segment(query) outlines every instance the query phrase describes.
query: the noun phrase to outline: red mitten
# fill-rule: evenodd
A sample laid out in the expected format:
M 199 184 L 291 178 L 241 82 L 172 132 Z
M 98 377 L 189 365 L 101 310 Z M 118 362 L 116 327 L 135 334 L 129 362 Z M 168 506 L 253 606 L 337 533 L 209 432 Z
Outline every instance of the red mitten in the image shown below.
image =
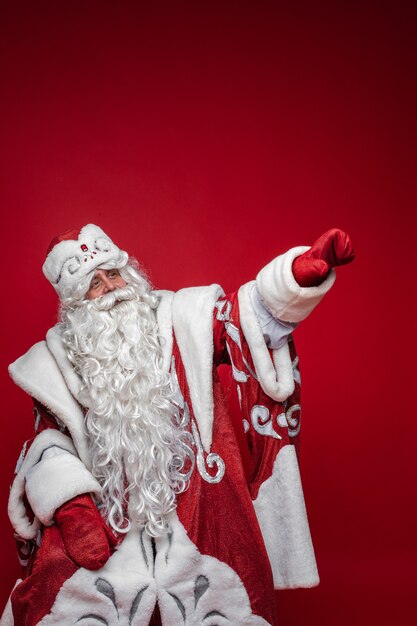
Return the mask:
M 71 499 L 56 510 L 54 518 L 56 523 L 60 530 L 65 547 L 70 558 L 79 566 L 90 570 L 100 569 L 106 562 L 110 556 L 112 548 L 116 545 L 117 541 L 105 524 L 90 495 L 84 494 Z
M 353 260 L 355 255 L 352 244 L 348 235 L 344 231 L 334 228 L 323 234 L 313 245 L 309 250 L 294 260 L 292 267 L 294 278 L 301 287 L 310 287 L 320 285 L 326 278 L 333 267 L 346 264 Z

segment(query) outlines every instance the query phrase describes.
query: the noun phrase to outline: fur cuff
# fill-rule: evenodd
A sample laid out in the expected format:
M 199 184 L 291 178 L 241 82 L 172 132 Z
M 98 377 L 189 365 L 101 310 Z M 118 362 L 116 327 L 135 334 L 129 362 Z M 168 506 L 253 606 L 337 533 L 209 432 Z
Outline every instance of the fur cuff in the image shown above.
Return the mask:
M 74 497 L 86 493 L 101 493 L 100 485 L 77 457 L 71 454 L 64 453 L 41 461 L 28 472 L 26 479 L 26 492 L 28 500 L 37 518 L 45 525 L 52 525 L 55 512 L 60 506 Z
M 9 517 L 12 525 L 19 536 L 25 539 L 32 539 L 36 536 L 42 522 L 50 525 L 55 510 L 62 504 L 76 495 L 89 492 L 100 493 L 100 486 L 77 456 L 75 449 L 69 437 L 56 430 L 48 429 L 39 434 L 33 442 L 20 467 L 11 487 L 8 508 Z M 26 512 L 25 495 L 26 495 L 35 515 L 33 521 L 29 520 Z M 52 448 L 59 450 L 59 454 L 47 458 L 43 458 L 44 453 Z
M 301 246 L 292 249 L 276 258 L 263 268 L 258 274 L 256 280 L 257 287 L 263 302 L 268 310 L 277 318 L 285 322 L 300 322 L 308 316 L 334 283 L 336 275 L 333 269 L 320 286 L 304 288 L 298 285 L 292 273 L 292 266 L 294 259 L 307 251 L 309 247 Z
M 82 409 L 71 393 L 53 355 L 44 340 L 36 344 L 26 353 L 9 366 L 9 372 L 13 381 L 27 393 L 42 404 L 64 423 L 70 433 L 78 454 L 87 467 L 89 461 L 89 456 L 87 440 L 84 428 L 84 418 Z M 59 333 L 52 334 L 48 333 L 49 341 L 52 337 L 59 338 Z
M 273 361 L 266 345 L 262 330 L 252 304 L 250 296 L 254 282 L 244 284 L 239 290 L 238 295 L 241 328 L 249 347 L 258 379 L 262 388 L 268 396 L 279 402 L 285 401 L 294 391 L 294 384 L 293 365 L 291 361 L 287 340 L 280 348 L 273 350 Z

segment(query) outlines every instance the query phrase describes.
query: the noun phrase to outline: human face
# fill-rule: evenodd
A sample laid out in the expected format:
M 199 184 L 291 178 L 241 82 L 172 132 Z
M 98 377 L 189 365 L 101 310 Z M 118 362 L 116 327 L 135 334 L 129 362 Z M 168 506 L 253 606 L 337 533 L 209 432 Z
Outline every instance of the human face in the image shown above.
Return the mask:
M 95 272 L 86 295 L 87 299 L 92 300 L 118 288 L 126 287 L 126 283 L 117 269 L 97 269 Z

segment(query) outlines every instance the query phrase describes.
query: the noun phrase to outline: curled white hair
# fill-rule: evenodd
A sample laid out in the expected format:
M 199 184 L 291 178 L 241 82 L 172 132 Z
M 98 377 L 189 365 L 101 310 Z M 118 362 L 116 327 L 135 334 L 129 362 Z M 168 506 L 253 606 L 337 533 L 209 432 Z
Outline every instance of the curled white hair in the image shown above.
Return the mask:
M 102 486 L 102 497 L 106 516 L 110 525 L 119 532 L 127 532 L 132 521 L 144 527 L 152 537 L 166 533 L 168 514 L 176 507 L 176 494 L 183 492 L 188 486 L 188 470 L 193 462 L 186 432 L 173 422 L 172 395 L 170 376 L 162 371 L 162 353 L 154 310 L 159 299 L 151 291 L 149 282 L 131 264 L 119 269 L 127 285 L 94 300 L 81 300 L 73 293 L 72 298 L 62 305 L 61 316 L 63 328 L 63 339 L 69 358 L 84 384 L 80 397 L 87 407 L 86 426 L 89 437 L 93 471 Z

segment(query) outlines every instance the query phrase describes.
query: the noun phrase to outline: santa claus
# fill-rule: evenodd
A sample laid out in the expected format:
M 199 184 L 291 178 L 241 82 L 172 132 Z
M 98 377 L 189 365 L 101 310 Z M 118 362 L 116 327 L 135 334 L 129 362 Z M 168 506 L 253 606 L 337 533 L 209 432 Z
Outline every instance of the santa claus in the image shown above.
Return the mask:
M 292 331 L 313 309 L 336 280 L 333 268 L 354 259 L 349 237 L 338 229 L 329 230 L 311 248 L 297 247 L 274 259 L 249 283 L 227 297 L 218 285 L 186 289 L 177 292 L 153 291 L 143 271 L 99 227 L 90 224 L 77 231 L 71 231 L 52 240 L 43 269 L 61 301 L 60 320 L 47 336 L 9 367 L 13 380 L 34 398 L 35 437 L 24 447 L 10 494 L 9 513 L 16 535 L 25 576 L 15 584 L 0 625 L 132 625 L 276 625 L 273 588 L 309 587 L 319 583 L 299 474 L 296 454 L 300 431 L 300 378 Z M 244 466 L 234 426 L 225 403 L 217 371 L 221 363 L 230 364 L 238 395 L 247 450 Z

